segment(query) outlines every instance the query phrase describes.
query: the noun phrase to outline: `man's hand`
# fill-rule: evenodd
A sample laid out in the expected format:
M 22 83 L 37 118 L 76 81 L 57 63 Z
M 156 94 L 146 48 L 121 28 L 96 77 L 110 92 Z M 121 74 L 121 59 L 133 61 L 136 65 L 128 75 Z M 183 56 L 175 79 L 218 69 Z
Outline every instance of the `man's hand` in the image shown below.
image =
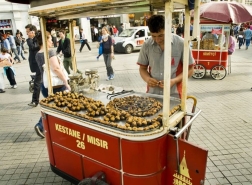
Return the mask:
M 33 31 L 29 31 L 27 34 L 29 38 L 34 38 L 35 34 L 35 32 Z
M 175 79 L 171 79 L 170 82 L 170 88 L 176 84 L 176 80 Z M 164 88 L 164 81 L 158 81 L 158 85 L 160 88 Z
M 159 82 L 155 79 L 150 77 L 147 82 L 147 84 L 149 87 L 153 87 L 160 86 L 158 84 Z

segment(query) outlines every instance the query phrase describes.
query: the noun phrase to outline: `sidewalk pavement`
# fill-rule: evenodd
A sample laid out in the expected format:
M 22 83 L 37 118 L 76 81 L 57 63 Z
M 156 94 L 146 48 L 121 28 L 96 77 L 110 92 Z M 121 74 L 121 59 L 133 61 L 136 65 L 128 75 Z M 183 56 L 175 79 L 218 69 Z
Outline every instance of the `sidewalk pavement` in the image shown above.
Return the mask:
M 244 48 L 236 50 L 232 57 L 232 72 L 222 80 L 213 80 L 209 75 L 202 79 L 189 79 L 188 94 L 196 96 L 198 100 L 197 108 L 203 111 L 193 124 L 189 140 L 193 143 L 209 150 L 205 185 L 252 185 L 252 136 L 251 132 L 252 128 L 252 92 L 250 89 L 252 86 L 252 63 L 251 58 L 252 46 L 247 50 Z M 17 74 L 16 78 L 18 87 L 17 89 L 6 89 L 6 92 L 0 95 L 0 185 L 25 185 L 44 184 L 65 185 L 72 184 L 53 173 L 50 168 L 45 140 L 38 137 L 34 130 L 34 126 L 40 118 L 40 107 L 32 108 L 27 105 L 31 100 L 32 95 L 29 91 L 30 72 L 27 60 L 21 62 L 23 63 L 14 65 Z M 106 81 L 106 71 L 102 56 L 99 61 L 95 60 L 98 50 L 95 43 L 91 43 L 92 52 L 89 52 L 86 46 L 81 53 L 77 52 L 78 69 L 82 71 L 92 68 L 97 68 L 100 76 L 100 84 L 111 84 L 122 87 L 127 90 L 131 89 L 141 92 L 145 92 L 146 88 L 144 83 L 139 74 L 137 65 L 138 51 L 128 55 L 124 54 L 116 54 L 115 59 L 112 63 L 116 75 L 114 80 Z M 76 44 L 76 52 L 81 45 Z M 8 88 L 8 82 L 5 78 L 6 85 Z

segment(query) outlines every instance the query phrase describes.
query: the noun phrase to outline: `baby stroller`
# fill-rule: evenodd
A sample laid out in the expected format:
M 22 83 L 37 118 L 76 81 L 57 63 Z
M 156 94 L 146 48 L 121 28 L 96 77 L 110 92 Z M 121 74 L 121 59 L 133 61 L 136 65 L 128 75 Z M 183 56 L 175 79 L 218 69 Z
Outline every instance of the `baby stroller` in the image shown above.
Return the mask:
M 31 80 L 29 82 L 29 90 L 32 94 L 34 91 L 34 83 L 35 75 L 29 75 L 31 76 Z

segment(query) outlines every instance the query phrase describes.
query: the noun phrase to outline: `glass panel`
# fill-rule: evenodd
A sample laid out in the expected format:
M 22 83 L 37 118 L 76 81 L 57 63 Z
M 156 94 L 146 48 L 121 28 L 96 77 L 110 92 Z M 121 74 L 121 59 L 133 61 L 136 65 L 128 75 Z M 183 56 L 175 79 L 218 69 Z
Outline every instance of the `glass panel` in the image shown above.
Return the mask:
M 229 45 L 225 43 L 228 43 L 227 38 L 229 38 L 229 31 L 230 27 L 224 26 L 224 31 L 221 29 L 223 29 L 222 25 L 201 25 L 200 41 L 200 45 L 198 47 L 198 42 L 196 41 L 192 41 L 192 49 L 207 50 L 227 50 L 228 46 Z

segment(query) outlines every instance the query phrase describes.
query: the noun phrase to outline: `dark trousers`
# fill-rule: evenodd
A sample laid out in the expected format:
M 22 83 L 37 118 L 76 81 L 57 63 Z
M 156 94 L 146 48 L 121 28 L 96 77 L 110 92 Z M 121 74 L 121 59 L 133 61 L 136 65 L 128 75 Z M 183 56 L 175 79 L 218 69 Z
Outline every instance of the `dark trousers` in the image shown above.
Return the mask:
M 17 46 L 18 55 L 22 55 L 21 56 L 24 60 L 25 58 L 23 54 L 23 52 L 21 46 Z
M 7 79 L 8 79 L 11 86 L 17 85 L 16 84 L 15 78 L 13 70 L 9 67 L 7 68 L 6 69 L 6 73 Z
M 238 36 L 239 48 L 240 50 L 240 47 L 243 45 L 244 41 L 243 43 L 243 38 L 239 38 Z
M 14 54 L 15 55 L 14 60 L 16 60 L 17 59 L 20 63 L 20 60 L 17 49 L 16 48 L 12 48 L 12 51 Z
M 107 72 L 107 76 L 109 77 L 114 74 L 113 69 L 111 65 L 112 61 L 111 57 L 111 53 L 109 54 L 103 54 L 105 64 Z
M 54 47 L 57 47 L 57 38 L 56 37 L 52 37 L 52 42 L 53 40 Z
M 91 52 L 91 49 L 88 43 L 87 39 L 83 40 L 81 44 L 80 50 L 81 52 L 85 44 L 86 45 L 87 45 L 88 48 Z
M 34 91 L 32 97 L 32 102 L 37 103 L 35 104 L 39 103 L 40 90 L 41 82 L 41 74 L 40 72 L 36 72 L 34 80 Z

